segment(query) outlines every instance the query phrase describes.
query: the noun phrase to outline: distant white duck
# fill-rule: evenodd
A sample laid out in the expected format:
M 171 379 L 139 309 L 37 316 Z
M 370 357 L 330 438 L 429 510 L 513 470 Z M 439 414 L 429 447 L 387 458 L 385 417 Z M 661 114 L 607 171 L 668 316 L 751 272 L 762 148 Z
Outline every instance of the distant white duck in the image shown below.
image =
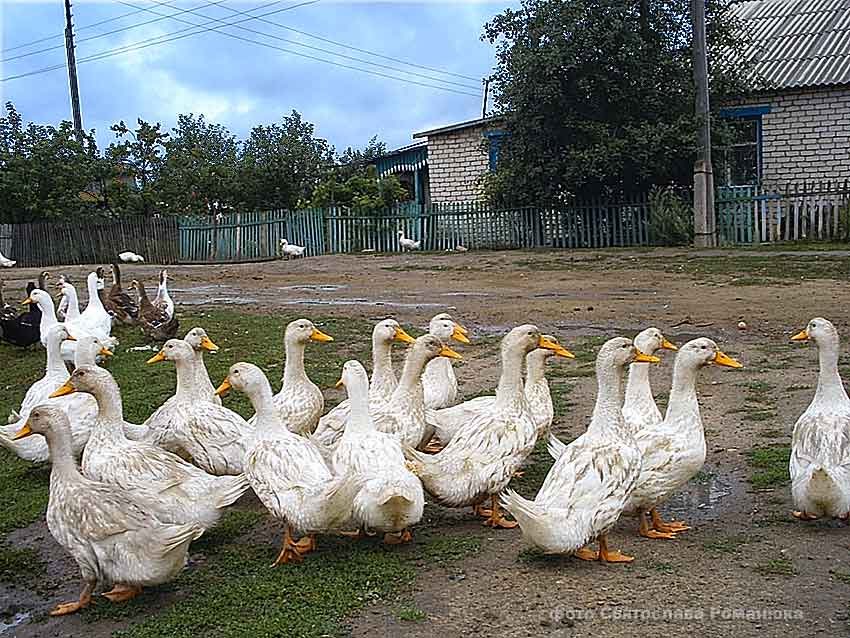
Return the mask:
M 332 464 L 337 474 L 353 474 L 363 477 L 364 482 L 353 503 L 353 516 L 361 532 L 384 532 L 384 543 L 395 544 L 411 541 L 410 527 L 421 520 L 424 506 L 423 483 L 409 470 L 400 442 L 395 436 L 378 431 L 369 414 L 368 377 L 362 365 L 356 361 L 347 361 L 344 366 L 340 383 L 346 387 L 351 408 L 349 420 L 333 456 Z
M 415 241 L 404 236 L 404 231 L 400 229 L 397 234 L 398 234 L 398 240 L 400 248 L 404 252 L 412 250 L 419 250 L 421 246 L 421 240 Z
M 73 321 L 79 318 L 80 314 L 78 295 L 76 289 L 63 275 L 59 277 L 58 287 L 62 295 L 59 307 L 57 309 L 57 318 L 63 321 Z
M 131 251 L 125 251 L 118 254 L 119 260 L 125 263 L 135 263 L 144 262 L 144 258 L 142 256 Z
M 641 468 L 640 451 L 622 416 L 626 367 L 633 361 L 658 362 L 658 358 L 640 353 L 627 338 L 614 338 L 604 344 L 598 354 L 596 364 L 598 391 L 590 425 L 585 433 L 567 446 L 550 470 L 534 500 L 525 499 L 513 490 L 506 490 L 502 497 L 502 505 L 516 518 L 526 540 L 546 553 L 573 554 L 582 559 L 612 562 L 630 562 L 634 558 L 608 549 L 606 533 L 615 525 L 636 482 Z M 596 539 L 599 543 L 599 553 L 584 546 Z
M 49 331 L 53 326 L 62 325 L 71 337 L 82 336 L 88 333 L 72 323 L 67 324 L 59 322 L 56 316 L 55 306 L 50 294 L 36 287 L 22 303 L 26 305 L 35 303 L 41 312 L 41 317 L 39 326 L 40 340 L 43 346 L 47 347 Z M 62 359 L 73 364 L 76 349 L 76 343 L 70 340 L 66 340 L 61 343 L 60 351 Z
M 72 335 L 75 327 L 100 339 L 105 343 L 111 343 L 112 318 L 104 307 L 99 294 L 100 281 L 97 272 L 92 272 L 87 276 L 88 302 L 86 307 L 76 319 L 66 319 L 66 323 L 70 323 Z
M 424 400 L 426 408 L 437 410 L 454 405 L 457 399 L 458 384 L 451 360 L 441 357 L 432 360 L 428 363 L 422 377 L 422 383 L 424 391 Z M 454 320 L 448 313 L 440 313 L 432 318 L 429 324 L 428 333 L 446 343 L 451 339 L 464 344 L 469 344 L 468 331 Z
M 17 262 L 6 257 L 0 252 L 0 267 L 10 268 L 14 266 Z
M 15 438 L 20 439 L 39 434 L 46 438 L 53 461 L 50 479 L 50 492 L 46 516 L 49 532 L 78 564 L 85 584 L 77 600 L 59 605 L 49 613 L 53 616 L 70 614 L 88 606 L 95 587 L 99 581 L 113 588 L 102 595 L 113 602 L 123 602 L 135 597 L 142 591 L 142 587 L 159 585 L 175 578 L 187 563 L 189 543 L 203 534 L 203 528 L 195 523 L 173 524 L 164 522 L 157 516 L 154 492 L 147 490 L 129 490 L 87 478 L 80 472 L 72 451 L 70 427 L 66 413 L 54 406 L 37 406 Z
M 163 311 L 166 315 L 169 321 L 174 317 L 175 305 L 169 293 L 167 285 L 168 276 L 167 269 L 160 270 L 159 282 L 156 296 L 152 302 L 155 307 Z
M 282 256 L 287 259 L 292 258 L 299 258 L 305 256 L 306 247 L 294 244 L 290 244 L 286 238 L 280 240 L 280 251 Z
M 285 523 L 286 528 L 281 550 L 273 566 L 291 562 L 301 562 L 305 553 L 315 549 L 315 534 L 340 530 L 348 524 L 355 495 L 363 481 L 353 475 L 335 476 L 314 444 L 306 438 L 293 433 L 282 420 L 273 400 L 272 389 L 265 375 L 257 366 L 247 363 L 236 363 L 230 368 L 227 376 L 216 392 L 222 395 L 231 388 L 245 393 L 249 397 L 256 412 L 256 427 L 247 434 L 248 441 L 244 466 L 246 476 L 255 493 L 273 516 Z M 293 535 L 308 535 L 296 541 Z
M 818 317 L 810 321 L 806 328 L 791 339 L 798 341 L 811 340 L 818 346 L 819 372 L 817 389 L 811 404 L 796 422 L 792 437 L 792 446 L 789 466 L 792 496 L 796 509 L 792 515 L 801 520 L 811 520 L 824 516 L 846 519 L 850 516 L 850 401 L 838 372 L 839 337 L 834 325 L 828 320 Z

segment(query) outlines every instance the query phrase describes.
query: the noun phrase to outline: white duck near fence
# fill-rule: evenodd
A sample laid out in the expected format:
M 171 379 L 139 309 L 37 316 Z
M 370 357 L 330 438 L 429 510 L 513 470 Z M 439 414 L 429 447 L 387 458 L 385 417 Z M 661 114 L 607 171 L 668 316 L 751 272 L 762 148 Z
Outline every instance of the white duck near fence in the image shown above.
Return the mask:
M 6 257 L 0 251 L 0 267 L 10 268 L 14 266 L 17 262 Z
M 282 257 L 286 259 L 304 257 L 305 255 L 306 247 L 294 244 L 290 244 L 287 239 L 284 238 L 280 240 L 280 245 L 279 252 Z
M 419 250 L 421 247 L 421 240 L 415 241 L 404 236 L 404 230 L 398 230 L 399 245 L 403 253 L 412 250 Z

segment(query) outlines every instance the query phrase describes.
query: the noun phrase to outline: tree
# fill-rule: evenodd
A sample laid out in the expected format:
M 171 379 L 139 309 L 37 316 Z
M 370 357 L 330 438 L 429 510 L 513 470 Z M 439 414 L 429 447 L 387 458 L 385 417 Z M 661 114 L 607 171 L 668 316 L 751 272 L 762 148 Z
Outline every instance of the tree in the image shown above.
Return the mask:
M 648 189 L 651 184 L 687 183 L 691 181 L 697 122 L 693 114 L 694 93 L 691 70 L 689 0 L 670 0 L 523 0 L 520 10 L 508 9 L 485 25 L 484 38 L 497 45 L 497 66 L 493 79 L 494 93 L 509 136 L 502 145 L 497 171 L 487 179 L 489 197 L 501 203 L 559 203 L 575 197 L 610 196 L 623 191 Z M 708 47 L 716 55 L 720 47 L 737 46 L 740 33 L 725 11 L 732 0 L 708 0 Z M 746 70 L 740 65 L 712 68 L 714 105 L 745 88 Z
M 164 144 L 164 161 L 157 179 L 156 190 L 158 199 L 165 203 L 167 211 L 171 213 L 207 214 L 211 211 L 232 208 L 239 202 L 240 190 L 237 179 L 239 167 L 239 141 L 223 125 L 207 123 L 203 115 L 181 114 L 178 118 L 178 123 Z
M 280 123 L 253 128 L 242 149 L 239 162 L 239 179 L 243 192 L 242 200 L 247 209 L 294 208 L 310 199 L 313 191 L 333 165 L 333 150 L 326 140 L 314 138 L 314 126 L 310 123 L 303 121 L 299 113 L 293 110 L 289 116 L 284 117 Z
M 64 121 L 56 127 L 30 123 L 24 128 L 22 116 L 9 101 L 5 106 L 7 115 L 0 119 L 0 221 L 6 223 L 28 222 L 72 216 L 97 214 L 100 209 L 97 199 L 85 197 L 100 180 L 104 167 L 92 133 L 84 133 L 83 144 L 78 141 L 70 122 Z
M 121 142 L 110 144 L 106 156 L 114 173 L 111 181 L 112 195 L 119 207 L 127 212 L 148 216 L 156 212 L 161 212 L 155 192 L 157 179 L 164 164 L 165 146 L 170 134 L 162 132 L 160 123 L 152 124 L 138 118 L 136 130 L 129 129 L 123 120 L 110 128 Z

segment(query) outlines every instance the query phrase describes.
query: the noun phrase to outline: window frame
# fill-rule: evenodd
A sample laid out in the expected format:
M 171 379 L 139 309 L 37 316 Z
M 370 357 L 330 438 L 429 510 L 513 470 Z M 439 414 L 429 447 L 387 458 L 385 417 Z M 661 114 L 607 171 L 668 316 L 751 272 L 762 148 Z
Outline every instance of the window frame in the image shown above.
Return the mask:
M 719 113 L 721 118 L 742 120 L 755 121 L 756 125 L 756 184 L 736 185 L 731 185 L 727 184 L 726 186 L 754 186 L 761 183 L 763 176 L 763 116 L 771 112 L 771 105 L 754 105 L 752 106 L 743 106 L 722 108 Z

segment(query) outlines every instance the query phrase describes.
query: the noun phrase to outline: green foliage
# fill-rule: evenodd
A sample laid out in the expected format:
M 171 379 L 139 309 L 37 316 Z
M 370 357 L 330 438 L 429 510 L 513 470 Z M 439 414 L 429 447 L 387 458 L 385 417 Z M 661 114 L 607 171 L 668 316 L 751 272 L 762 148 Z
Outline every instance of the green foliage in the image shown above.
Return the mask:
M 493 90 L 509 136 L 501 146 L 498 171 L 488 179 L 487 192 L 496 203 L 513 204 L 549 202 L 556 204 L 578 197 L 614 195 L 624 189 L 647 190 L 652 184 L 689 183 L 692 170 L 698 123 L 694 115 L 689 4 L 686 0 L 663 0 L 651 3 L 628 0 L 523 0 L 519 9 L 507 9 L 484 27 L 484 38 L 497 46 L 497 67 L 493 77 Z M 708 0 L 707 12 L 710 59 L 718 59 L 721 47 L 741 48 L 734 22 L 724 13 L 732 0 Z M 736 64 L 712 66 L 712 100 L 715 105 L 744 88 L 745 68 Z
M 685 200 L 675 189 L 668 187 L 655 187 L 651 192 L 649 197 L 650 213 L 649 230 L 651 239 L 654 244 L 667 246 L 674 245 L 689 245 L 693 239 L 693 209 L 690 202 Z
M 789 469 L 790 450 L 785 446 L 769 447 L 753 448 L 749 454 L 749 461 L 753 470 L 750 481 L 755 488 L 762 489 L 768 489 L 786 484 L 790 480 Z
M 0 581 L 10 582 L 18 582 L 41 571 L 44 566 L 36 551 L 30 548 L 17 548 L 0 545 Z
M 340 206 L 365 209 L 375 209 L 388 208 L 399 202 L 408 198 L 407 191 L 395 175 L 378 180 L 374 166 L 365 166 L 342 183 L 334 173 L 316 187 L 309 206 L 317 207 Z

